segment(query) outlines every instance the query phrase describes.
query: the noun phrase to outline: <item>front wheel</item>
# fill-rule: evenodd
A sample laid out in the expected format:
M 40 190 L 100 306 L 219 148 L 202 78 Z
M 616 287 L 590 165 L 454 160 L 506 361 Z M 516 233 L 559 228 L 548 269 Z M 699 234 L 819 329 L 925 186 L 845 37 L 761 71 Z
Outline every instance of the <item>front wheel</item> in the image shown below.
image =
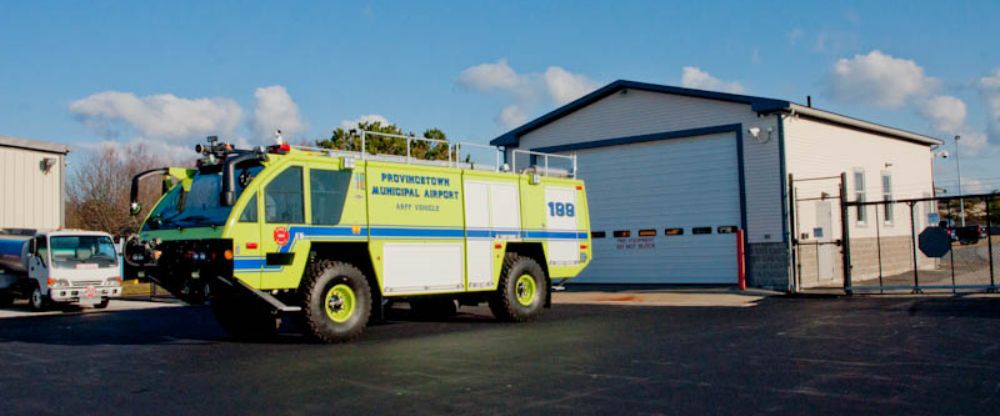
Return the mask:
M 110 302 L 110 298 L 104 298 L 98 303 L 92 306 L 96 309 L 104 309 L 108 307 Z
M 357 338 L 362 333 L 370 318 L 372 299 L 371 289 L 365 276 L 359 269 L 348 263 L 326 260 L 320 260 L 310 266 L 302 288 L 304 317 L 308 334 L 324 342 L 333 343 L 345 342 Z
M 544 271 L 540 265 L 533 259 L 529 257 L 522 257 L 514 253 L 508 253 L 505 258 L 504 265 L 497 291 L 489 299 L 490 308 L 496 318 L 503 321 L 509 321 L 520 322 L 532 320 L 539 315 L 544 305 L 544 300 L 548 287 Z
M 47 309 L 49 305 L 49 301 L 48 296 L 42 293 L 41 288 L 36 284 L 35 287 L 31 295 L 30 300 L 30 304 L 31 308 L 35 311 L 43 311 Z
M 15 298 L 14 295 L 7 293 L 0 293 L 0 308 L 7 307 L 11 306 L 14 302 Z

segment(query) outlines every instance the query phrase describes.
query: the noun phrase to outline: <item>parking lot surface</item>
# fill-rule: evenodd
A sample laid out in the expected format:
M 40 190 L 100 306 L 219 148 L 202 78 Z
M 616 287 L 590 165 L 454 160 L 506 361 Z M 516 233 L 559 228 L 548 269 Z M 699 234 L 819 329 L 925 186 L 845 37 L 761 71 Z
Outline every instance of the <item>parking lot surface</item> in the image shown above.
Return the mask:
M 503 324 L 492 321 L 485 309 L 464 309 L 461 315 L 444 322 L 421 321 L 398 311 L 389 322 L 371 326 L 359 342 L 323 346 L 291 334 L 267 343 L 229 342 L 205 307 L 169 307 L 83 314 L 0 319 L 0 412 L 5 414 L 102 413 L 157 414 L 199 413 L 448 414 L 764 414 L 996 414 L 1000 400 L 1000 298 L 848 298 L 804 299 L 769 297 L 750 307 L 557 305 L 535 323 Z

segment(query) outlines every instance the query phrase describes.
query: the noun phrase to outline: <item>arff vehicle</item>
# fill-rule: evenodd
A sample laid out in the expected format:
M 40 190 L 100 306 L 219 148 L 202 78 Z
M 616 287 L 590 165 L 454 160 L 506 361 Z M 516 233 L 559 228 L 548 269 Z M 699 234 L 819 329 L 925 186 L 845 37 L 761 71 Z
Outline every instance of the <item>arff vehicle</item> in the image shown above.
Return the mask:
M 243 151 L 209 137 L 209 145 L 195 147 L 201 155 L 196 169 L 164 168 L 138 174 L 132 181 L 132 213 L 141 212 L 137 197 L 140 181 L 149 176 L 164 176 L 163 196 L 150 211 L 137 235 L 126 242 L 126 277 L 151 280 L 189 303 L 210 302 L 220 324 L 232 335 L 242 338 L 274 334 L 282 317 L 300 316 L 306 333 L 326 342 L 342 342 L 359 336 L 371 317 L 381 319 L 385 306 L 392 301 L 405 301 L 417 312 L 442 316 L 455 313 L 458 306 L 487 302 L 496 318 L 513 322 L 534 319 L 549 302 L 553 285 L 578 275 L 592 259 L 585 183 L 575 178 L 575 158 L 514 150 L 514 167 L 501 166 L 499 149 L 489 148 L 497 163 L 488 167 L 459 161 L 463 144 L 360 131 L 360 152 L 292 147 L 285 143 Z M 364 143 L 376 136 L 406 144 L 406 157 L 368 154 Z M 417 145 L 447 147 L 448 160 L 425 160 L 410 153 Z M 570 166 L 563 169 L 553 168 L 557 161 Z
M 74 230 L 58 230 L 16 235 L 3 235 L 0 240 L 0 306 L 9 305 L 16 297 L 27 298 L 33 310 L 43 310 L 56 303 L 75 303 L 101 308 L 107 307 L 111 299 L 122 295 L 120 267 L 118 252 L 111 235 L 101 232 Z

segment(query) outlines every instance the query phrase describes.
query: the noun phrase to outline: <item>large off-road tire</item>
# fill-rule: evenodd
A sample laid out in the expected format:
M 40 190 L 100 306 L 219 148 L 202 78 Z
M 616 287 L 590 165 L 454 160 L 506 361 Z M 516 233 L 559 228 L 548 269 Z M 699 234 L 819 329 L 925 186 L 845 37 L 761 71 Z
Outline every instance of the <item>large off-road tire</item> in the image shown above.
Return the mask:
M 307 271 L 301 289 L 303 296 L 303 312 L 307 334 L 319 340 L 330 343 L 346 342 L 357 338 L 364 330 L 371 316 L 372 295 L 370 286 L 364 274 L 356 267 L 348 263 L 328 260 L 320 260 L 313 263 Z
M 268 306 L 258 299 L 233 293 L 215 297 L 212 303 L 212 309 L 216 318 L 220 325 L 227 333 L 232 338 L 243 341 L 262 341 L 274 337 L 277 333 L 279 321 Z
M 543 308 L 548 288 L 546 277 L 543 269 L 533 258 L 520 256 L 515 253 L 507 253 L 497 290 L 489 299 L 489 306 L 496 319 L 503 321 L 521 322 L 531 320 L 538 316 Z
M 452 298 L 430 297 L 428 298 L 416 298 L 409 301 L 411 309 L 415 317 L 420 319 L 433 320 L 447 319 L 456 315 L 458 311 L 458 303 Z
M 48 295 L 43 294 L 40 287 L 36 283 L 32 292 L 29 299 L 29 302 L 32 310 L 37 311 L 44 311 L 48 309 L 50 305 L 50 301 Z

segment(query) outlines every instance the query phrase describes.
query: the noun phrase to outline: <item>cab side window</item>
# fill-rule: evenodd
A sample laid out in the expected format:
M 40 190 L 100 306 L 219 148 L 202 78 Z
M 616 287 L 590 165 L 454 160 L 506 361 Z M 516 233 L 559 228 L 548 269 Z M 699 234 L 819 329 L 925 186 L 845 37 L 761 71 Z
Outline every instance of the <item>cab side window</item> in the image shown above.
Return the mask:
M 43 236 L 35 238 L 34 253 L 41 259 L 42 263 L 48 266 L 48 251 L 47 238 Z
M 257 222 L 258 218 L 257 200 L 257 196 L 255 193 L 248 202 L 241 215 L 238 222 L 245 222 L 253 223 Z
M 303 168 L 295 166 L 288 168 L 271 181 L 265 188 L 265 221 L 269 223 L 304 223 Z
M 312 218 L 312 223 L 318 225 L 334 225 L 339 224 L 352 174 L 352 171 L 341 171 L 310 169 L 310 183 Z

